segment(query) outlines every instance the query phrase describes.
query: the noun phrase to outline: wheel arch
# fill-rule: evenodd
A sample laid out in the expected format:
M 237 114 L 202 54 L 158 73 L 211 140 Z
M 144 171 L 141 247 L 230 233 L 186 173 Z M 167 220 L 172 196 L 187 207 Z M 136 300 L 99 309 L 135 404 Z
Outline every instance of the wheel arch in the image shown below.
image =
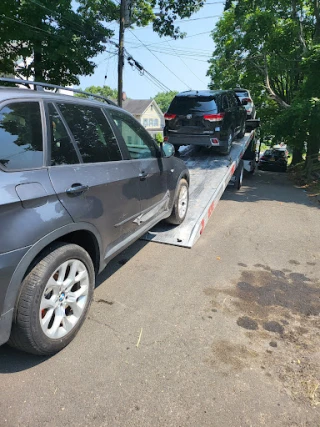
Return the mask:
M 65 226 L 50 233 L 42 238 L 30 247 L 17 266 L 9 284 L 5 297 L 3 309 L 3 313 L 7 313 L 11 312 L 11 318 L 12 320 L 14 308 L 19 297 L 21 288 L 21 283 L 28 272 L 32 269 L 36 262 L 50 247 L 50 245 L 60 242 L 73 243 L 77 244 L 88 252 L 93 262 L 96 274 L 98 274 L 104 265 L 103 260 L 102 242 L 98 233 L 94 226 L 88 223 L 73 223 Z

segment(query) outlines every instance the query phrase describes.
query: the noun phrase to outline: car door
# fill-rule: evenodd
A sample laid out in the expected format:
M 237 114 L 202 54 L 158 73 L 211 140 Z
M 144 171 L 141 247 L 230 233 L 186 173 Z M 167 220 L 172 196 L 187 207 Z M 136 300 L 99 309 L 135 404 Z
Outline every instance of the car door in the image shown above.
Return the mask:
M 123 139 L 135 169 L 138 168 L 139 172 L 141 208 L 141 214 L 139 221 L 141 225 L 147 224 L 153 221 L 168 209 L 170 194 L 167 187 L 168 177 L 168 167 L 169 163 L 165 161 L 166 159 L 161 158 L 160 151 L 155 142 L 144 128 L 130 115 L 120 110 L 109 108 L 108 112 L 115 124 L 119 133 Z
M 68 102 L 58 102 L 48 104 L 49 125 L 51 132 L 51 165 L 49 169 L 49 174 L 56 192 L 59 198 L 75 222 L 88 222 L 95 226 L 101 236 L 106 258 L 119 249 L 126 237 L 134 233 L 137 227 L 134 221 L 140 214 L 140 204 L 138 172 L 131 163 L 123 159 L 120 147 L 103 111 L 99 106 L 95 106 Z
M 50 181 L 44 159 L 46 154 L 44 109 L 41 100 L 14 99 L 14 101 L 8 102 L 0 107 L 0 173 L 1 187 L 0 210 L 0 253 L 12 251 L 21 248 L 27 248 L 49 233 L 71 222 L 70 217 L 59 201 Z

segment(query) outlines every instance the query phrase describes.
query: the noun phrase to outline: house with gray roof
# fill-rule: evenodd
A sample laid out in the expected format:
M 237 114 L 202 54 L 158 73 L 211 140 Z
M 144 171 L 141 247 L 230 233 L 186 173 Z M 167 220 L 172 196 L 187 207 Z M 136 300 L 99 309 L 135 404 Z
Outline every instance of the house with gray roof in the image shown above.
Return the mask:
M 157 104 L 155 100 L 150 99 L 146 100 L 128 99 L 122 102 L 122 107 L 129 112 L 143 125 L 150 134 L 154 137 L 160 132 L 162 135 L 164 125 L 165 125 L 163 113 Z

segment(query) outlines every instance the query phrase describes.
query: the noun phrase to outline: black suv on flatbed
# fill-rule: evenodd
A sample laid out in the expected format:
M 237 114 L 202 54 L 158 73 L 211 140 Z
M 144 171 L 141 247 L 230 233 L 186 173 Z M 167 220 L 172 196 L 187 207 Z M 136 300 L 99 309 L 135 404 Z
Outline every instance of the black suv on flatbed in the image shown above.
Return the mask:
M 165 120 L 164 136 L 166 141 L 168 141 L 175 146 L 176 150 L 183 145 L 194 145 L 210 147 L 217 147 L 222 154 L 228 154 L 231 148 L 233 139 L 243 137 L 245 133 L 246 119 L 246 109 L 232 90 L 205 90 L 203 91 L 188 91 L 177 94 L 171 103 L 167 112 L 164 116 Z

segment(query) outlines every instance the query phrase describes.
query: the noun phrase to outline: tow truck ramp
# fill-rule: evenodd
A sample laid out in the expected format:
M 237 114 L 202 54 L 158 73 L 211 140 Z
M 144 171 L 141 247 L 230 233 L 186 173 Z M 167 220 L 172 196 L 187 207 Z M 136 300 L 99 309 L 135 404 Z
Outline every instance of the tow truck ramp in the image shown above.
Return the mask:
M 218 203 L 224 191 L 234 174 L 241 160 L 244 153 L 254 137 L 254 131 L 248 133 L 240 140 L 234 142 L 231 150 L 229 156 L 222 156 L 214 153 L 209 149 L 197 150 L 197 147 L 189 146 L 181 153 L 180 157 L 186 164 L 189 169 L 190 174 L 189 203 L 188 211 L 184 222 L 178 226 L 173 226 L 164 222 L 158 224 L 141 238 L 141 239 L 155 242 L 174 245 L 188 248 L 192 247 L 202 234 L 207 223 Z

